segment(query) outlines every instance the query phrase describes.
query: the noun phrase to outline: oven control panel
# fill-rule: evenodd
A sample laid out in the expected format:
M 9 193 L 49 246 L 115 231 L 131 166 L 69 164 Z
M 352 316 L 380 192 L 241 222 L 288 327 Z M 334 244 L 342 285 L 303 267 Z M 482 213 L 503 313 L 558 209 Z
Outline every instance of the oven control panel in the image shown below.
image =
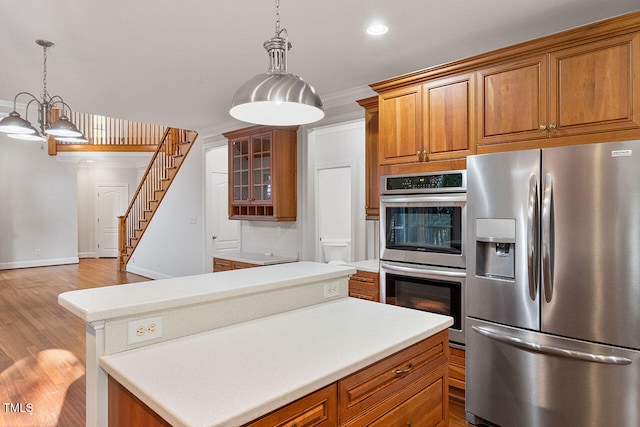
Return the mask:
M 397 175 L 383 176 L 381 186 L 383 194 L 404 193 L 437 192 L 461 192 L 466 191 L 466 171 L 462 170 L 458 171 L 452 171 L 440 173 L 428 173 L 417 175 Z

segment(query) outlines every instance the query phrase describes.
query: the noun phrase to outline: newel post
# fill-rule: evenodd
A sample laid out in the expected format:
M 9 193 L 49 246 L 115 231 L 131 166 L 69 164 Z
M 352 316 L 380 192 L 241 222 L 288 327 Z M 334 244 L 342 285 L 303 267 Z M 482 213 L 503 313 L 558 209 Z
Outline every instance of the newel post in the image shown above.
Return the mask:
M 125 270 L 124 256 L 126 245 L 126 216 L 118 216 L 118 270 L 122 271 Z

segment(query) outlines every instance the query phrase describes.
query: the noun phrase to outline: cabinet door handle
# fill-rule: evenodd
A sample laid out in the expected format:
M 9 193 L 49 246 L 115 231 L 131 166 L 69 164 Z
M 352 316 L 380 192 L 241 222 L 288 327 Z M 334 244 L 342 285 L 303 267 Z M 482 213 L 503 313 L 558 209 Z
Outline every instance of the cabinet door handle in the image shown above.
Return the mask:
M 539 126 L 539 130 L 542 131 L 546 130 L 547 126 L 546 128 L 546 125 L 542 124 Z
M 414 364 L 410 363 L 403 369 L 399 369 L 392 371 L 397 375 L 401 375 L 409 372 L 413 369 L 413 365 Z
M 550 124 L 549 127 L 550 130 L 554 130 L 556 129 L 556 125 L 554 124 Z
M 407 422 L 406 423 L 407 427 L 413 427 L 413 425 L 411 421 Z

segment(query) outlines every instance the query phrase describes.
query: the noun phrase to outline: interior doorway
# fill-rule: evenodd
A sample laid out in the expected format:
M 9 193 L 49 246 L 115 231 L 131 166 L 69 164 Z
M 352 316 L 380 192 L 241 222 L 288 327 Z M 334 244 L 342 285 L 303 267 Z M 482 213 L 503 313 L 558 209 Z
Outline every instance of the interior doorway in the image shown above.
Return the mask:
M 97 187 L 97 238 L 97 258 L 117 257 L 118 253 L 118 217 L 124 214 L 127 208 L 128 200 L 128 184 L 116 184 L 102 185 L 98 184 Z
M 318 261 L 323 262 L 347 262 L 352 261 L 353 225 L 352 192 L 352 165 L 339 164 L 319 167 L 316 169 L 317 181 L 317 205 L 318 231 L 317 249 Z
M 205 210 L 206 218 L 205 243 L 207 260 L 211 260 L 216 252 L 221 252 L 238 250 L 240 246 L 239 234 L 240 221 L 228 220 L 228 149 L 225 145 L 211 149 L 206 152 L 206 193 L 207 197 Z M 212 271 L 212 262 L 208 262 L 207 271 Z

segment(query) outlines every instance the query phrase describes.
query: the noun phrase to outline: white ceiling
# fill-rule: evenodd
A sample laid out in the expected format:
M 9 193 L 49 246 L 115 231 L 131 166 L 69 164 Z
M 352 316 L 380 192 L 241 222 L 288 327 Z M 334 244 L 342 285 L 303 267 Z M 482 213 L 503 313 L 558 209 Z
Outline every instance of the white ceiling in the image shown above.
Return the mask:
M 51 95 L 61 95 L 75 111 L 197 130 L 203 135 L 216 129 L 240 127 L 228 114 L 230 102 L 237 88 L 252 76 L 267 71 L 268 58 L 261 44 L 275 33 L 275 0 L 234 0 L 230 1 L 194 0 L 175 1 L 161 0 L 89 0 L 8 0 L 0 2 L 0 16 L 4 16 L 0 34 L 0 100 L 12 102 L 16 92 L 28 91 L 38 95 L 42 92 L 42 50 L 34 41 L 41 38 L 57 43 L 48 53 L 48 90 Z M 329 114 L 343 99 L 353 102 L 346 94 L 369 95 L 368 84 L 403 74 L 640 9 L 640 0 L 351 0 L 281 0 L 281 26 L 287 29 L 293 47 L 289 56 L 289 71 L 300 76 L 313 85 L 323 98 Z M 382 19 L 391 28 L 384 37 L 372 37 L 365 34 L 365 27 L 375 18 Z

